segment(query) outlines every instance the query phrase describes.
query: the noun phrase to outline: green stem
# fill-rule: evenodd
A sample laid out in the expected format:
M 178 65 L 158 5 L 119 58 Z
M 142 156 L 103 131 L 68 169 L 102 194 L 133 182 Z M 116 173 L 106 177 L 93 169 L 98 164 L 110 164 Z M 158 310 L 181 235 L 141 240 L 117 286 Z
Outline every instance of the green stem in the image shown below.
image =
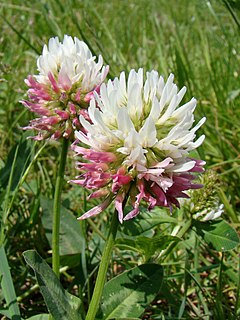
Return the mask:
M 66 162 L 68 147 L 68 140 L 63 138 L 62 149 L 59 164 L 56 181 L 55 191 L 54 195 L 53 212 L 53 220 L 52 241 L 52 268 L 58 278 L 59 276 L 59 267 L 60 263 L 59 252 L 59 239 L 60 221 L 60 217 L 61 197 L 62 187 L 64 179 L 64 174 Z
M 223 266 L 224 258 L 224 254 L 222 251 L 222 254 L 221 261 L 219 266 L 218 275 L 216 299 L 216 307 L 217 319 L 222 320 L 226 319 L 225 318 L 225 315 L 223 310 L 222 301 L 223 300 L 222 297 L 222 278 Z
M 94 320 L 98 309 L 104 285 L 109 263 L 111 257 L 112 249 L 114 244 L 118 226 L 119 222 L 118 221 L 118 216 L 116 211 L 115 210 L 112 220 L 108 236 L 105 245 L 101 261 L 94 290 L 92 298 L 89 307 L 86 318 L 85 320 Z

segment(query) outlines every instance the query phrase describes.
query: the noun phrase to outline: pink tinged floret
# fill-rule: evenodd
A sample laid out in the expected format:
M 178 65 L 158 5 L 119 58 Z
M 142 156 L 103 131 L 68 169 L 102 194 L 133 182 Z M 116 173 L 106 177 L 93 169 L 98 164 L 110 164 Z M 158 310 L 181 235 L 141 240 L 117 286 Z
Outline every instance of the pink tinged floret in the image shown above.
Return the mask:
M 59 115 L 62 120 L 66 120 L 69 119 L 70 116 L 68 112 L 63 110 L 56 109 L 54 110 L 57 115 Z
M 154 166 L 152 167 L 155 168 L 168 168 L 174 165 L 175 164 L 171 164 L 172 161 L 173 163 L 173 159 L 170 157 L 168 157 L 162 161 L 158 163 Z
M 52 99 L 51 95 L 47 92 L 45 88 L 44 88 L 40 90 L 30 89 L 28 91 L 28 95 L 30 99 L 37 102 L 41 102 L 43 100 L 47 101 L 51 101 Z
M 190 174 L 187 177 L 187 174 L 180 175 L 176 176 L 173 177 L 174 182 L 172 187 L 168 189 L 167 195 L 168 201 L 178 206 L 179 208 L 179 203 L 176 198 L 189 198 L 189 196 L 185 193 L 182 191 L 186 191 L 192 189 L 197 189 L 202 187 L 203 186 L 199 184 L 195 184 L 191 183 L 194 177 Z
M 62 134 L 62 132 L 58 130 L 56 130 L 51 137 L 53 137 L 51 138 L 55 140 L 60 138 Z
M 204 170 L 203 166 L 207 163 L 206 162 L 202 160 L 191 159 L 189 160 L 194 160 L 195 162 L 195 163 L 194 167 L 190 170 L 188 171 L 191 172 L 203 172 Z
M 100 84 L 96 86 L 94 90 L 86 94 L 84 98 L 84 101 L 88 103 L 90 102 L 90 100 L 94 98 L 94 92 L 97 92 L 95 93 L 100 94 L 100 90 L 101 84 Z
M 34 100 L 40 101 L 40 99 L 46 100 L 49 101 L 52 99 L 48 92 L 48 88 L 45 84 L 41 84 L 36 81 L 33 76 L 29 75 L 27 79 L 25 79 L 25 83 L 31 88 L 28 91 L 29 98 Z
M 60 101 L 65 104 L 67 100 L 67 96 L 66 92 L 61 92 L 59 99 L 59 101 Z
M 78 119 L 76 118 L 75 117 L 72 121 L 73 127 L 76 127 L 80 126 L 80 123 Z
M 27 108 L 31 111 L 43 116 L 49 116 L 51 114 L 49 110 L 44 107 L 40 104 L 31 102 L 26 100 L 23 100 L 19 102 L 21 103 Z
M 101 81 L 103 81 L 97 85 L 93 90 L 85 95 L 84 100 L 85 102 L 89 103 L 92 98 L 93 100 L 94 96 L 94 92 L 98 94 L 100 94 L 100 88 L 102 83 L 105 79 L 109 71 L 109 66 L 106 66 L 103 75 L 102 73 L 102 77 Z
M 139 214 L 139 206 L 135 208 L 126 215 L 123 220 L 126 221 L 131 219 L 135 217 Z
M 66 72 L 62 69 L 61 69 L 58 76 L 58 81 L 61 87 L 62 88 L 66 91 L 67 91 L 72 87 L 72 83 Z
M 68 139 L 71 135 L 72 133 L 72 128 L 70 127 L 66 129 L 65 128 L 63 135 L 63 137 Z
M 37 118 L 31 121 L 30 120 L 29 126 L 22 128 L 25 130 L 32 129 L 39 130 L 43 130 L 50 131 L 52 127 L 52 125 L 54 125 L 59 122 L 59 118 L 57 116 L 53 116 L 51 117 L 47 117 Z
M 76 101 L 79 102 L 81 101 L 81 89 L 79 88 L 76 93 L 75 98 Z
M 85 109 L 81 109 L 80 111 L 80 115 L 82 115 L 87 121 L 91 122 L 91 119 L 90 119 L 88 111 Z
M 107 171 L 108 167 L 105 163 L 77 163 L 77 166 L 79 170 L 84 171 L 88 171 L 83 174 L 79 177 L 84 178 L 80 180 L 72 180 L 71 182 L 81 185 L 90 189 L 95 189 L 103 187 L 107 184 L 108 184 L 111 177 L 111 174 L 108 172 L 104 172 Z
M 29 75 L 24 81 L 28 86 L 33 88 L 36 89 L 40 90 L 40 89 L 44 88 L 44 85 L 37 82 L 32 75 Z
M 103 163 L 87 163 L 77 162 L 77 166 L 79 169 L 83 169 L 87 171 L 98 172 L 102 172 L 107 171 L 109 167 L 108 166 L 107 164 Z
M 77 146 L 74 144 L 73 143 L 72 148 L 77 154 L 78 155 L 83 155 L 85 159 L 87 159 L 91 161 L 100 162 L 104 162 L 108 163 L 116 161 L 117 159 L 116 155 L 110 152 L 100 152 L 85 148 Z
M 121 224 L 123 221 L 123 202 L 125 198 L 125 195 L 124 195 L 121 193 L 117 195 L 115 201 L 115 207 L 118 213 L 118 219 Z
M 149 205 L 148 208 L 148 210 L 152 210 L 157 204 L 157 202 L 156 198 L 155 198 L 148 193 L 146 191 L 145 194 L 146 199 L 143 200 L 146 200 Z
M 156 205 L 161 206 L 167 207 L 168 205 L 168 204 L 167 200 L 166 195 L 160 187 L 155 182 L 151 187 L 151 191 L 154 196 L 155 196 L 156 200 Z
M 105 180 L 95 176 L 91 174 L 91 175 L 86 176 L 85 174 L 83 177 L 83 179 L 71 180 L 68 182 L 72 182 L 76 184 L 80 185 L 89 189 L 95 189 L 103 187 L 105 187 L 105 186 L 108 181 Z
M 91 209 L 84 214 L 80 217 L 79 216 L 78 220 L 83 220 L 97 215 L 103 211 L 109 206 L 112 201 L 113 196 L 111 195 L 110 195 L 102 203 L 95 207 Z
M 47 124 L 45 125 L 51 125 L 51 126 L 56 124 L 61 120 L 56 116 L 52 116 L 48 117 L 43 117 L 38 119 L 34 119 L 36 120 L 35 123 L 41 125 L 41 124 L 43 125 Z
M 94 97 L 94 92 L 98 94 L 100 94 L 100 88 L 102 83 L 105 79 L 109 71 L 109 66 L 106 66 L 105 70 L 102 76 L 102 82 L 95 87 L 94 90 L 93 90 L 85 95 L 84 100 L 85 102 L 89 103 L 91 99 L 95 98 Z
M 132 179 L 132 177 L 131 176 L 126 174 L 125 171 L 126 171 L 125 168 L 121 167 L 117 172 L 116 174 L 112 175 L 113 181 L 112 188 L 112 192 L 114 193 L 118 191 L 123 185 L 129 184 Z
M 41 141 L 46 138 L 40 133 L 36 136 L 29 136 L 28 139 L 31 139 L 37 141 Z
M 49 80 L 51 84 L 53 90 L 57 93 L 61 92 L 60 91 L 60 88 L 59 87 L 56 80 L 55 79 L 52 73 L 50 72 L 49 71 L 48 76 Z
M 89 174 L 88 172 L 87 177 L 85 184 L 87 188 L 91 189 L 95 189 L 104 187 L 109 183 L 110 175 L 107 173 L 96 173 L 96 172 Z
M 105 189 L 102 189 L 95 191 L 88 196 L 88 199 L 95 198 L 100 198 L 108 195 L 109 194 L 109 190 Z
M 84 101 L 88 103 L 92 100 L 91 99 L 95 98 L 94 97 L 94 92 L 92 91 L 88 93 L 87 93 L 84 98 Z
M 135 217 L 139 214 L 140 209 L 139 206 L 141 201 L 145 196 L 145 188 L 144 183 L 143 181 L 139 181 L 138 186 L 138 190 L 140 191 L 138 195 L 136 196 L 136 200 L 132 203 L 134 209 L 127 214 L 124 218 L 123 220 L 126 221 L 131 219 Z
M 78 185 L 83 186 L 85 185 L 85 179 L 75 179 L 67 181 L 70 183 L 74 183 Z M 81 177 L 80 175 L 79 177 Z M 77 176 L 76 178 L 78 178 Z
M 76 112 L 76 108 L 74 104 L 71 102 L 69 102 L 68 105 L 69 110 L 72 115 L 74 115 L 78 112 Z
M 154 181 L 167 169 L 171 168 L 174 164 L 172 163 L 173 159 L 169 157 L 166 158 L 166 159 L 160 162 L 148 169 L 142 170 L 140 171 L 142 171 L 139 175 L 138 173 L 138 178 L 140 179 L 144 177 L 147 180 L 151 180 L 155 175 Z

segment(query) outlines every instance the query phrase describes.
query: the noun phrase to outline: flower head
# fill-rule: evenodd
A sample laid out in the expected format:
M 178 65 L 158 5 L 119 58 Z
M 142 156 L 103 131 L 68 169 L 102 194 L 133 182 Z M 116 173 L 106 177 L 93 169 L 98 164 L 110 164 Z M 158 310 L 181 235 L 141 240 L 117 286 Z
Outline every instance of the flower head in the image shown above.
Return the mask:
M 98 91 L 108 72 L 108 66 L 103 66 L 103 60 L 100 54 L 97 62 L 86 44 L 78 39 L 65 35 L 62 44 L 57 37 L 50 39 L 48 45 L 44 45 L 42 55 L 37 59 L 38 75 L 29 75 L 25 81 L 29 88 L 28 93 L 29 100 L 20 101 L 30 110 L 41 117 L 31 121 L 29 125 L 23 129 L 34 129 L 38 131 L 38 135 L 34 139 L 41 140 L 49 137 L 57 139 L 61 136 L 68 138 L 71 136 L 74 129 L 80 129 L 79 115 L 87 116 L 86 108 L 93 95 L 94 90 Z
M 199 189 L 197 193 L 194 189 L 189 194 L 191 198 L 186 200 L 184 204 L 187 208 L 187 211 L 190 212 L 193 218 L 202 221 L 214 220 L 220 217 L 224 212 L 224 205 L 220 201 L 219 195 L 219 191 L 221 186 L 221 182 L 216 172 L 212 170 L 208 170 L 200 176 L 199 182 L 205 186 L 199 191 Z
M 198 220 L 205 221 L 214 220 L 220 217 L 224 211 L 224 206 L 223 204 L 216 201 L 215 206 L 211 208 L 209 207 L 204 209 L 200 212 L 199 212 L 194 215 L 193 214 L 193 218 Z
M 90 122 L 80 115 L 80 121 L 86 133 L 77 130 L 76 138 L 87 146 L 79 147 L 77 142 L 73 144 L 73 149 L 88 161 L 76 164 L 82 173 L 74 182 L 92 190 L 90 197 L 105 197 L 105 201 L 79 218 L 82 219 L 97 214 L 113 201 L 118 212 L 120 222 L 133 218 L 139 213 L 140 203 L 147 203 L 150 210 L 155 206 L 163 206 L 171 209 L 173 205 L 179 206 L 178 197 L 188 197 L 184 191 L 201 187 L 201 185 L 193 184 L 194 175 L 191 173 L 203 171 L 204 161 L 189 158 L 189 152 L 197 148 L 204 141 L 204 135 L 195 140 L 197 129 L 204 123 L 205 117 L 193 127 L 194 119 L 193 112 L 196 106 L 195 98 L 179 107 L 186 90 L 185 86 L 179 92 L 177 87 L 173 82 L 174 77 L 171 73 L 165 84 L 163 77 L 158 75 L 156 71 L 147 72 L 145 83 L 143 77 L 143 69 L 136 71 L 131 69 L 127 82 L 123 71 L 120 77 L 101 85 L 99 93 L 95 93 L 95 99 L 90 101 L 89 114 Z M 122 205 L 128 196 L 133 208 L 124 218 Z

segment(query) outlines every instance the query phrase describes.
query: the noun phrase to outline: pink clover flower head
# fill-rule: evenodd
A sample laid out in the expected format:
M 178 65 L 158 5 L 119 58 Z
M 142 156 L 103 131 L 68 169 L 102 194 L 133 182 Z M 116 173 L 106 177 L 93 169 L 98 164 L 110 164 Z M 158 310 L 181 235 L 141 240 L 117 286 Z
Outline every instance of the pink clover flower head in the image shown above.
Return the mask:
M 186 88 L 179 90 L 174 82 L 174 77 L 171 73 L 166 82 L 155 70 L 146 73 L 146 81 L 144 81 L 143 68 L 137 71 L 131 70 L 127 80 L 124 72 L 120 73 L 120 77 L 101 85 L 99 93 L 95 93 L 95 99 L 90 101 L 89 114 L 90 122 L 80 115 L 80 122 L 84 129 L 75 133 L 77 139 L 72 148 L 79 155 L 86 159 L 87 163 L 81 163 L 77 166 L 81 173 L 74 182 L 92 190 L 95 196 L 104 197 L 103 205 L 95 207 L 78 219 L 84 219 L 100 213 L 109 204 L 114 201 L 120 222 L 131 219 L 139 213 L 140 205 L 144 203 L 148 205 L 149 210 L 156 206 L 172 208 L 179 205 L 178 198 L 187 198 L 186 190 L 200 188 L 202 185 L 192 183 L 195 177 L 193 173 L 203 171 L 204 161 L 190 158 L 189 153 L 201 145 L 204 139 L 204 134 L 196 139 L 196 132 L 205 121 L 204 117 L 195 125 L 194 112 L 196 105 L 196 99 L 192 98 L 188 103 L 181 104 Z M 124 217 L 123 208 L 126 197 L 132 206 L 132 210 Z M 79 147 L 78 142 L 82 143 L 86 147 Z
M 62 136 L 69 138 L 73 138 L 73 131 L 81 128 L 79 121 L 79 114 L 86 115 L 86 110 L 93 95 L 94 90 L 98 91 L 100 86 L 105 79 L 109 70 L 109 66 L 103 66 L 103 60 L 101 54 L 98 58 L 98 62 L 95 61 L 97 57 L 93 56 L 86 43 L 75 37 L 74 40 L 71 36 L 65 35 L 62 42 L 59 41 L 58 37 L 50 38 L 48 45 L 44 45 L 42 53 L 37 60 L 38 75 L 29 75 L 25 81 L 28 86 L 28 99 L 20 102 L 31 111 L 39 115 L 40 117 L 30 121 L 29 125 L 22 129 L 33 129 L 37 131 L 38 135 L 32 138 L 39 140 L 50 138 L 56 139 Z

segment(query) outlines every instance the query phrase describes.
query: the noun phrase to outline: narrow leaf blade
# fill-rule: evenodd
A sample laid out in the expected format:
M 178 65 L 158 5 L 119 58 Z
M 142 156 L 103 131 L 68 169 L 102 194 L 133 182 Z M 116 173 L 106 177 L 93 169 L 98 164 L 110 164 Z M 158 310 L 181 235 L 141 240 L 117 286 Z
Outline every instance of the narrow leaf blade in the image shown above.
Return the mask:
M 79 309 L 81 301 L 76 297 L 71 295 L 64 290 L 55 274 L 44 260 L 40 256 L 35 250 L 28 250 L 23 253 L 24 257 L 26 261 L 31 267 L 34 271 L 41 291 L 49 311 L 54 317 L 56 319 L 77 320 L 81 319 L 81 315 L 79 313 Z
M 1 286 L 3 294 L 7 304 L 8 309 L 6 311 L 7 315 L 12 319 L 16 320 L 21 319 L 19 308 L 17 303 L 17 299 L 9 267 L 5 251 L 4 246 L 0 246 L 0 276 L 2 277 L 1 282 Z M 0 313 L 4 313 L 4 311 Z
M 83 241 L 85 241 L 79 221 L 74 217 L 72 213 L 63 206 L 61 206 L 61 210 L 60 212 L 61 216 L 60 225 L 60 237 L 59 241 L 60 253 L 61 256 L 66 255 L 72 255 L 81 253 Z M 46 233 L 46 236 L 48 240 L 50 245 L 52 244 L 52 216 L 53 200 L 42 197 L 41 200 L 41 206 L 43 210 L 42 219 L 42 223 Z

